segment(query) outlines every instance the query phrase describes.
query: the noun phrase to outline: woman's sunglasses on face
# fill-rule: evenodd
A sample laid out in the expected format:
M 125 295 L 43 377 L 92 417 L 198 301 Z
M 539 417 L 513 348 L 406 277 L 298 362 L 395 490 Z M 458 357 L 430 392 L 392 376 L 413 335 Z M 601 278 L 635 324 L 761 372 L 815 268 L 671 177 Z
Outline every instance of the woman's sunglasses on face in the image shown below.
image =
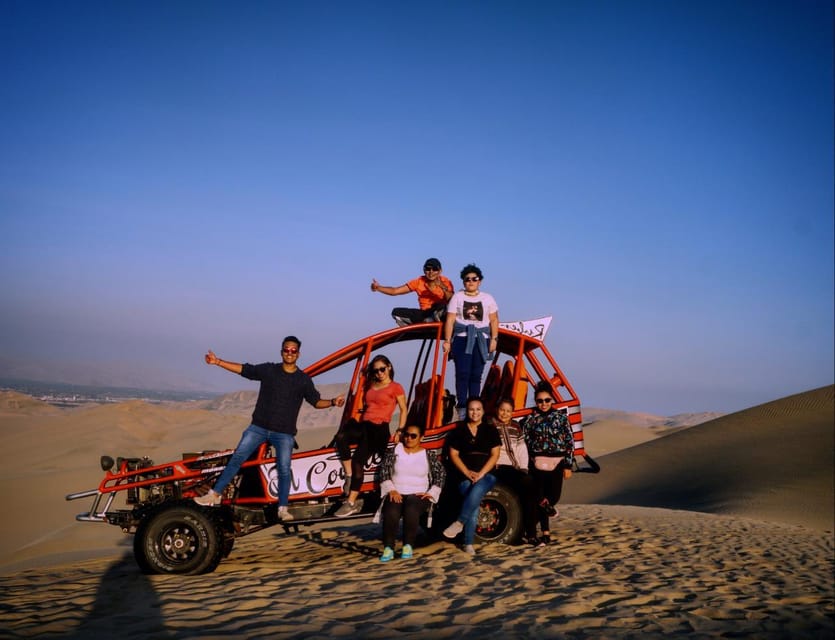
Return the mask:
M 403 434 L 404 439 L 415 439 L 419 438 L 419 433 L 415 433 L 407 432 Z
M 379 374 L 383 372 L 387 371 L 388 366 L 382 366 L 384 367 L 373 368 L 372 370 L 375 374 Z
M 463 282 L 476 282 L 480 281 L 480 278 L 478 277 L 472 276 L 474 277 L 467 277 L 463 278 Z
M 553 399 L 549 397 L 545 397 L 547 398 L 538 398 L 535 400 L 536 404 L 543 404 L 552 403 Z

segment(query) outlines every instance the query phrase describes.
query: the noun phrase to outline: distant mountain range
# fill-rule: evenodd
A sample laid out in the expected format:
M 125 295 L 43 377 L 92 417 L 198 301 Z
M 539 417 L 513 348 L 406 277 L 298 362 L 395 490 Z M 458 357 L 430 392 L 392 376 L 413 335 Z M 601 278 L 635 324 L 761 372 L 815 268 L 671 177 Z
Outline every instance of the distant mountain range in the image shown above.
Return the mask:
M 637 412 L 629 412 L 616 410 L 587 407 L 582 407 L 583 425 L 588 426 L 596 423 L 613 422 L 623 423 L 643 427 L 663 427 L 672 428 L 698 425 L 726 415 L 719 412 L 708 412 L 686 413 L 669 416 L 661 416 L 653 414 Z
M 714 412 L 688 413 L 666 416 L 606 409 L 583 407 L 584 425 L 588 426 L 596 423 L 615 422 L 644 427 L 656 427 L 673 428 L 697 425 L 720 417 L 725 414 Z M 213 398 L 195 403 L 200 408 L 230 414 L 248 414 L 253 410 L 257 396 L 257 391 L 239 391 L 218 395 Z M 316 385 L 323 397 L 332 397 L 345 391 L 345 385 L 333 384 Z M 306 408 L 303 404 L 302 416 L 306 413 Z
M 58 406 L 65 406 L 84 403 L 109 402 L 132 399 L 141 399 L 153 402 L 193 402 L 195 407 L 225 414 L 248 415 L 253 411 L 258 392 L 254 390 L 243 390 L 225 393 L 206 391 L 185 391 L 76 384 L 60 382 L 47 382 L 0 377 L 0 390 L 11 390 L 20 392 Z M 725 414 L 714 412 L 688 413 L 669 416 L 587 407 L 583 407 L 584 426 L 615 421 L 642 427 L 664 427 L 671 428 L 697 425 L 720 417 Z M 317 386 L 323 397 L 333 397 L 345 391 L 346 384 L 323 384 Z M 307 417 L 308 412 L 303 405 L 302 417 Z
M 193 369 L 186 373 L 181 370 L 129 362 L 69 362 L 61 360 L 50 361 L 9 357 L 0 355 L 0 370 L 3 374 L 0 385 L 10 386 L 8 382 L 48 385 L 64 384 L 74 387 L 145 390 L 160 392 L 195 393 L 199 395 L 215 392 L 222 392 L 229 389 L 229 379 L 212 377 L 202 378 Z
M 0 390 L 8 390 L 17 391 L 59 405 L 88 402 L 106 402 L 127 399 L 142 399 L 154 401 L 186 401 L 205 400 L 220 395 L 216 392 L 200 391 L 178 391 L 128 387 L 73 384 L 61 382 L 48 382 L 0 377 Z

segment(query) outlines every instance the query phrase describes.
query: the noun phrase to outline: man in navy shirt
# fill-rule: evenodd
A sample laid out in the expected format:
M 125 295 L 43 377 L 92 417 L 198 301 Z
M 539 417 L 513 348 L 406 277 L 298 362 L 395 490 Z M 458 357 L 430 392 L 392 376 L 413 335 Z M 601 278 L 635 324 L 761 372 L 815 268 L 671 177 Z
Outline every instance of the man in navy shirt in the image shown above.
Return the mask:
M 245 430 L 235 450 L 223 472 L 213 487 L 206 495 L 194 498 L 195 502 L 203 506 L 216 506 L 221 503 L 223 491 L 239 471 L 240 467 L 262 443 L 269 442 L 275 448 L 278 473 L 279 519 L 286 521 L 294 519 L 288 510 L 291 473 L 291 456 L 297 430 L 297 420 L 303 399 L 318 409 L 344 406 L 344 396 L 340 395 L 329 400 L 322 399 L 311 378 L 297 366 L 301 342 L 294 336 L 287 336 L 282 343 L 282 363 L 243 364 L 221 360 L 210 349 L 205 356 L 206 364 L 215 365 L 251 380 L 260 380 L 260 388 L 251 423 Z

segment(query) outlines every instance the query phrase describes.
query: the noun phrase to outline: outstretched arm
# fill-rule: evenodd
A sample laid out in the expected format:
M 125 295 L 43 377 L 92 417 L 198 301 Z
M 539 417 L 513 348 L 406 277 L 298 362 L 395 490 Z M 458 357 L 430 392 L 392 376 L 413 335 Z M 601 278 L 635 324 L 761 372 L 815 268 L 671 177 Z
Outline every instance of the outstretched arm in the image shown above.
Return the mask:
M 242 364 L 223 360 L 216 356 L 213 351 L 209 350 L 205 356 L 205 362 L 209 365 L 216 365 L 229 371 L 238 374 L 242 373 Z
M 345 395 L 341 394 L 331 399 L 321 399 L 316 402 L 314 406 L 317 409 L 324 409 L 334 407 L 342 407 L 345 403 L 344 396 Z
M 371 291 L 383 293 L 392 296 L 405 294 L 410 292 L 410 290 L 406 284 L 396 287 L 392 287 L 381 285 L 374 279 L 372 279 L 371 287 Z

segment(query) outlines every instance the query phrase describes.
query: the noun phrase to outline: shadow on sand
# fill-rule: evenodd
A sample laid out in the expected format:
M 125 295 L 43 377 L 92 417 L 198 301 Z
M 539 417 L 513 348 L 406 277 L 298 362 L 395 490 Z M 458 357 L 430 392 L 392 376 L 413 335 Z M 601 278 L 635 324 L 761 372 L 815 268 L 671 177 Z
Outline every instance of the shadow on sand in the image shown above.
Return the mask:
M 101 576 L 93 605 L 88 614 L 71 634 L 60 636 L 67 638 L 89 639 L 115 637 L 122 639 L 134 637 L 163 639 L 176 637 L 174 633 L 166 629 L 160 598 L 149 576 L 142 573 L 136 564 L 132 552 L 126 552 L 123 556 L 112 563 Z

